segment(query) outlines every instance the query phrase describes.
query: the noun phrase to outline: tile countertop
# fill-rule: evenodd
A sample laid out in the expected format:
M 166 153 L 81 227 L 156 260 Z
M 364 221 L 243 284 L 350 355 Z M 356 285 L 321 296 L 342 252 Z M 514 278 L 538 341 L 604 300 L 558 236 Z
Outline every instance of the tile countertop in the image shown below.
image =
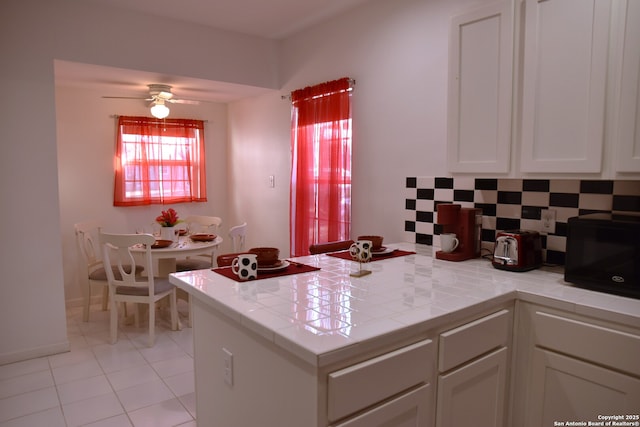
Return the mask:
M 364 267 L 373 273 L 357 279 L 350 276 L 359 266 L 354 262 L 324 255 L 300 256 L 296 261 L 322 268 L 313 272 L 245 282 L 236 282 L 210 270 L 175 273 L 170 275 L 170 281 L 199 300 L 313 365 L 320 366 L 359 351 L 358 346 L 373 339 L 379 340 L 394 334 L 415 334 L 515 299 L 541 304 L 640 328 L 640 300 L 616 296 L 577 288 L 564 281 L 561 273 L 547 269 L 539 269 L 521 273 L 496 270 L 486 258 L 453 263 L 432 258 L 432 246 L 405 243 L 385 245 L 414 252 L 417 254 L 371 262 Z

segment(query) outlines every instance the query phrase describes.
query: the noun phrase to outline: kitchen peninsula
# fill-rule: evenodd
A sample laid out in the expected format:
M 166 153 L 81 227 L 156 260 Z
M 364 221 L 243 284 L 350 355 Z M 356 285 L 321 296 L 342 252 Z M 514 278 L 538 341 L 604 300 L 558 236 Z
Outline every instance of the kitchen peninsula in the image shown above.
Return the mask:
M 544 411 L 537 409 L 552 396 L 548 376 L 536 374 L 538 369 L 567 372 L 579 364 L 582 373 L 574 375 L 592 384 L 590 360 L 606 388 L 607 398 L 616 403 L 606 412 L 632 414 L 631 409 L 640 407 L 640 370 L 636 362 L 640 356 L 640 301 L 576 288 L 565 283 L 560 273 L 543 269 L 520 273 L 495 270 L 485 258 L 456 263 L 432 258 L 432 247 L 405 243 L 387 246 L 416 253 L 372 262 L 366 266 L 373 273 L 357 279 L 349 275 L 358 269 L 358 263 L 326 255 L 299 257 L 295 261 L 321 268 L 317 271 L 239 283 L 207 269 L 170 275 L 172 283 L 193 295 L 195 376 L 198 422 L 208 426 L 349 426 L 396 425 L 400 426 L 467 425 L 465 417 L 474 417 L 477 425 L 539 425 L 559 415 L 562 409 L 547 404 Z M 595 410 L 578 403 L 580 414 Z M 583 351 L 572 365 L 571 351 Z M 601 396 L 600 389 L 591 389 L 588 397 Z M 581 342 L 592 337 L 604 345 Z M 580 380 L 570 391 L 584 389 Z M 565 364 L 568 368 L 556 368 L 556 359 Z M 464 404 L 468 411 L 454 410 Z M 620 350 L 611 353 L 611 344 Z

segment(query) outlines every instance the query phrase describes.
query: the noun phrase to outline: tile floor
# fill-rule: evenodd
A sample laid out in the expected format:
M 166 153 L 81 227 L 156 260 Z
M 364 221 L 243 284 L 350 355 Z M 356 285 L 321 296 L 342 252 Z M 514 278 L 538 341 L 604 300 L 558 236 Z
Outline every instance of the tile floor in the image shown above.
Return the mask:
M 156 342 L 153 348 L 146 347 L 147 327 L 121 326 L 117 344 L 109 345 L 109 311 L 102 312 L 98 304 L 92 307 L 90 322 L 82 322 L 82 308 L 67 309 L 67 323 L 71 352 L 0 366 L 0 427 L 68 427 L 81 426 L 104 427 L 167 427 L 171 426 L 196 427 L 192 329 L 185 326 L 181 331 L 171 331 L 168 322 L 159 319 L 156 325 Z M 184 325 L 186 320 L 181 316 Z

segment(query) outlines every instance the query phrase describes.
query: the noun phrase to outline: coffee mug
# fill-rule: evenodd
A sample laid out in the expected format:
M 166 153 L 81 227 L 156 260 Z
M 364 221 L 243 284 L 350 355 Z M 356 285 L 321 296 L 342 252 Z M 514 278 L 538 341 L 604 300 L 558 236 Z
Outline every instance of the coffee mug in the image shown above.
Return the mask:
M 371 259 L 372 255 L 371 251 L 372 249 L 372 242 L 369 240 L 358 240 L 351 245 L 349 250 L 352 257 L 360 262 L 367 262 Z
M 459 246 L 459 241 L 454 233 L 446 233 L 440 235 L 441 245 L 441 250 L 446 253 L 452 252 Z
M 245 280 L 256 279 L 258 270 L 257 255 L 255 254 L 242 254 L 237 256 L 232 262 L 231 268 L 233 273 L 237 275 L 240 280 Z

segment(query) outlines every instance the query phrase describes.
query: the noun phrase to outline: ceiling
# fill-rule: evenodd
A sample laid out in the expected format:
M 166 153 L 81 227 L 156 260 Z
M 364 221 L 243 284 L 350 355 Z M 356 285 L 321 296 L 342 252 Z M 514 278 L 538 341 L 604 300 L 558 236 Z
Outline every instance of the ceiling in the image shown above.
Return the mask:
M 209 26 L 225 30 L 243 33 L 273 39 L 280 39 L 335 15 L 352 8 L 369 0 L 84 0 L 91 2 L 122 8 Z
M 83 0 L 130 10 L 134 10 L 225 30 L 273 39 L 280 39 L 370 0 Z M 60 61 L 56 61 L 55 72 L 57 85 L 80 87 L 101 91 L 107 96 L 144 96 L 147 92 L 147 84 L 160 83 L 172 85 L 175 96 L 182 98 L 216 102 L 229 102 L 267 92 L 267 89 L 236 85 L 219 82 L 131 70 Z
M 126 69 L 63 61 L 56 60 L 55 65 L 55 81 L 57 86 L 63 86 L 87 89 L 100 92 L 104 96 L 110 96 L 137 97 L 146 98 L 149 93 L 147 85 L 152 83 L 172 85 L 172 92 L 176 98 L 203 101 L 225 103 L 270 92 L 269 89 L 215 81 Z

